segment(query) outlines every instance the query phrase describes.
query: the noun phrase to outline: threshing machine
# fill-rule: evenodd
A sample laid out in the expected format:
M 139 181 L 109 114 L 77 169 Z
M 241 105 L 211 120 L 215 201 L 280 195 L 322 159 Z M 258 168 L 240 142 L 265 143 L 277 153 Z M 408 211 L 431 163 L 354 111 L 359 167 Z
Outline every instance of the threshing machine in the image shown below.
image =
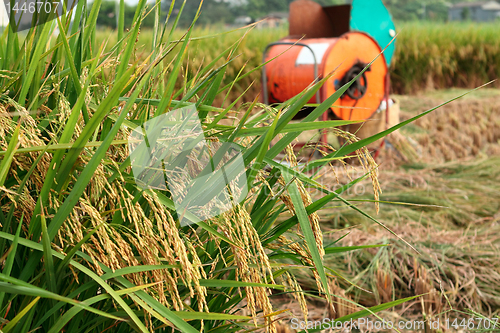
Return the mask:
M 395 49 L 393 40 L 396 35 L 395 26 L 388 11 L 381 0 L 353 0 L 352 4 L 324 7 L 310 0 L 298 0 L 290 3 L 289 20 L 289 36 L 268 45 L 264 51 L 263 61 L 266 62 L 273 58 L 278 57 L 264 66 L 262 75 L 264 103 L 269 104 L 283 102 L 295 96 L 313 83 L 332 72 L 332 75 L 309 103 L 321 103 L 341 87 L 353 79 L 386 48 L 383 53 L 322 117 L 323 121 L 332 118 L 347 120 L 366 120 L 372 117 L 375 112 L 385 110 L 384 119 L 389 119 L 389 78 L 388 69 L 391 63 Z M 326 142 L 326 133 L 321 141 Z

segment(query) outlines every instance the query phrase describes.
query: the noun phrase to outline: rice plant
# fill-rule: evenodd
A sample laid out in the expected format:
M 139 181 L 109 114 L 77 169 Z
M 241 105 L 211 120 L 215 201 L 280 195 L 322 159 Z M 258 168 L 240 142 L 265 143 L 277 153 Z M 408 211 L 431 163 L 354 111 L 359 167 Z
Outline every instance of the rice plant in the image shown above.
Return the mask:
M 473 88 L 486 82 L 498 79 L 500 75 L 500 39 L 497 32 L 500 26 L 498 22 L 490 23 L 451 22 L 447 24 L 414 22 L 401 25 L 391 78 L 394 85 L 394 89 L 400 93 L 414 93 L 420 90 L 457 87 Z
M 298 165 L 290 145 L 301 131 L 335 128 L 348 123 L 344 121 L 315 122 L 344 91 L 348 85 L 319 105 L 297 126 L 289 123 L 323 84 L 325 78 L 291 100 L 274 107 L 260 105 L 256 97 L 251 103 L 238 104 L 244 94 L 231 95 L 242 76 L 236 75 L 229 84 L 222 84 L 229 67 L 239 55 L 236 50 L 246 39 L 237 39 L 213 59 L 193 66 L 186 58 L 192 41 L 193 25 L 178 38 L 175 19 L 168 13 L 167 22 L 160 22 L 160 0 L 152 9 L 142 0 L 138 4 L 133 25 L 127 30 L 119 30 L 116 41 L 99 41 L 95 24 L 101 1 L 96 0 L 90 8 L 82 1 L 68 14 L 19 35 L 7 28 L 0 38 L 0 189 L 0 242 L 2 270 L 0 274 L 0 329 L 4 332 L 128 332 L 132 331 L 233 332 L 261 328 L 274 333 L 281 311 L 272 306 L 273 293 L 287 293 L 300 304 L 306 318 L 305 295 L 323 298 L 332 304 L 331 280 L 337 273 L 324 267 L 324 256 L 351 249 L 325 246 L 317 212 L 333 200 L 348 204 L 340 195 L 359 179 L 334 192 L 315 181 L 310 171 L 355 153 L 378 193 L 376 164 L 363 146 L 434 110 L 428 111 L 374 137 L 359 141 L 353 138 L 345 146 L 306 166 Z M 128 139 L 131 132 L 155 118 L 186 106 L 197 108 L 206 141 L 238 145 L 245 164 L 248 194 L 242 203 L 203 222 L 182 226 L 172 193 L 167 189 L 140 187 L 132 170 Z M 141 22 L 146 15 L 155 15 L 155 24 L 148 53 L 138 44 Z M 298 269 L 312 272 L 316 285 L 315 292 L 303 291 L 295 276 Z M 401 299 L 339 318 L 343 320 L 387 309 L 408 299 Z M 186 171 L 200 173 L 196 160 L 189 161 Z M 319 200 L 313 200 L 309 193 L 311 189 L 325 193 Z M 283 151 L 287 152 L 285 164 L 275 158 Z M 350 205 L 355 210 L 377 223 L 376 219 Z M 124 17 L 121 11 L 118 26 L 123 27 Z M 258 66 L 249 71 L 248 75 L 261 70 Z
M 479 24 L 460 22 L 441 23 L 433 22 L 399 22 L 397 26 L 398 32 L 394 62 L 391 71 L 392 91 L 398 94 L 413 94 L 427 90 L 456 87 L 473 88 L 490 81 L 498 79 L 500 75 L 499 59 L 500 39 L 497 32 L 500 27 L 496 22 Z M 246 36 L 236 49 L 236 53 L 246 55 L 234 59 L 227 67 L 223 83 L 230 84 L 240 73 L 245 75 L 260 64 L 263 51 L 266 45 L 288 35 L 287 28 L 269 29 L 254 29 L 250 31 L 244 29 L 228 32 L 216 27 L 194 27 L 192 41 L 188 56 L 184 61 L 189 76 L 195 75 L 197 70 L 202 63 L 208 63 L 233 44 L 235 39 Z M 260 71 L 253 71 L 234 84 L 232 98 L 236 98 L 251 85 L 249 92 L 242 97 L 242 102 L 252 102 L 254 95 L 260 92 Z M 153 31 L 145 29 L 140 32 L 138 43 L 141 47 L 137 55 L 146 56 L 151 50 Z M 117 34 L 111 30 L 99 29 L 96 35 L 97 41 L 110 40 L 106 47 L 110 49 L 116 42 Z M 174 35 L 176 40 L 182 38 L 182 31 L 175 31 Z

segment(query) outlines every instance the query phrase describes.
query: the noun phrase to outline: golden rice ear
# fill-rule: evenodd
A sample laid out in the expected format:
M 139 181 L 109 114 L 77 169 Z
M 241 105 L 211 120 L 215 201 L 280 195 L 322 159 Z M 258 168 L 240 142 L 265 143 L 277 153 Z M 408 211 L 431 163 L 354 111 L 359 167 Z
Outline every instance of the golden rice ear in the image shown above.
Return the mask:
M 305 295 L 301 286 L 297 280 L 293 275 L 287 272 L 281 276 L 282 283 L 285 287 L 285 292 L 290 292 L 291 297 L 293 297 L 298 303 L 304 319 L 307 323 L 309 313 L 306 300 Z
M 44 178 L 50 164 L 51 155 L 47 153 L 40 156 L 40 152 L 34 152 L 14 155 L 12 161 L 9 173 L 9 177 L 15 179 L 18 184 L 22 182 L 21 178 L 18 174 L 19 171 L 28 171 L 33 165 L 38 158 L 40 158 L 29 180 L 20 195 L 13 191 L 6 188 L 1 191 L 0 197 L 6 196 L 17 208 L 14 212 L 14 216 L 19 220 L 24 213 L 24 221 L 30 221 L 36 204 L 33 194 L 38 192 L 42 187 L 44 182 Z M 29 112 L 15 101 L 8 96 L 2 95 L 2 100 L 0 103 L 0 150 L 4 151 L 8 148 L 8 143 L 4 138 L 9 137 L 14 131 L 18 123 L 20 124 L 18 140 L 18 149 L 42 146 L 47 144 L 48 139 L 43 137 L 35 119 L 37 115 L 38 111 Z
M 368 173 L 371 179 L 374 195 L 376 211 L 379 212 L 379 197 L 382 192 L 378 178 L 379 171 L 378 169 L 378 165 L 367 147 L 362 147 L 355 152 L 353 156 L 355 156 L 359 164 L 363 169 L 365 173 Z M 359 141 L 360 139 L 354 134 L 339 128 L 334 128 L 329 130 L 329 135 L 335 136 L 337 138 L 345 144 L 351 144 Z M 347 176 L 352 181 L 351 176 L 347 169 L 348 165 L 353 162 L 346 161 L 341 159 L 337 163 L 341 163 Z M 329 165 L 337 182 L 339 180 L 337 172 L 334 167 L 334 163 L 330 163 Z M 336 149 L 330 145 L 325 146 L 327 151 L 336 151 Z M 326 156 L 328 153 L 320 149 L 318 150 L 321 155 Z
M 260 241 L 259 235 L 253 226 L 250 216 L 244 206 L 237 206 L 232 210 L 224 213 L 217 219 L 218 225 L 226 236 L 238 246 L 231 245 L 232 252 L 234 253 L 234 262 L 237 267 L 237 271 L 238 279 L 244 282 L 257 283 L 270 283 L 274 284 L 273 273 L 268 256 Z M 247 294 L 246 302 L 256 327 L 258 323 L 258 310 L 262 310 L 265 317 L 266 330 L 272 333 L 276 333 L 276 325 L 273 316 L 266 316 L 274 312 L 272 304 L 270 300 L 271 292 L 270 288 L 258 287 L 244 287 Z

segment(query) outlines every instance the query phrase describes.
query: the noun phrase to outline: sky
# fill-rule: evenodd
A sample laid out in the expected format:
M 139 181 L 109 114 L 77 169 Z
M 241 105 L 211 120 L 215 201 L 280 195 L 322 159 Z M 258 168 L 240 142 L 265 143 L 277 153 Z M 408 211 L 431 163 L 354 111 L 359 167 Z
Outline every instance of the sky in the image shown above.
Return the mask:
M 4 4 L 0 4 L 0 27 L 6 26 L 8 23 L 8 17 L 5 6 Z

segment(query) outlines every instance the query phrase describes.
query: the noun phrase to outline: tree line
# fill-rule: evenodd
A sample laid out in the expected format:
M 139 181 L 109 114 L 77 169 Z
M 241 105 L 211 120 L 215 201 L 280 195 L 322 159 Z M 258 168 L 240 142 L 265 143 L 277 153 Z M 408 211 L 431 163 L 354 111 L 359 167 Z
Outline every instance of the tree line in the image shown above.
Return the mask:
M 282 12 L 288 12 L 289 5 L 293 0 L 204 0 L 201 15 L 197 23 L 199 25 L 224 25 L 233 24 L 237 17 L 245 16 L 253 20 L 257 20 L 271 13 Z M 463 1 L 461 0 L 382 0 L 396 21 L 428 20 L 435 21 L 446 21 L 448 17 L 448 8 L 451 4 Z M 116 28 L 116 1 L 103 0 L 97 21 L 98 25 Z M 186 27 L 191 23 L 198 9 L 201 0 L 187 0 L 179 21 L 179 26 Z M 135 6 L 125 4 L 125 27 L 130 27 L 135 13 Z M 340 4 L 350 2 L 350 0 L 314 0 L 324 6 Z M 173 1 L 174 0 L 162 0 L 162 12 L 165 17 Z M 153 27 L 154 23 L 153 15 L 148 15 L 143 23 L 142 27 Z M 174 2 L 173 11 L 174 16 L 178 14 L 184 1 L 178 0 Z

